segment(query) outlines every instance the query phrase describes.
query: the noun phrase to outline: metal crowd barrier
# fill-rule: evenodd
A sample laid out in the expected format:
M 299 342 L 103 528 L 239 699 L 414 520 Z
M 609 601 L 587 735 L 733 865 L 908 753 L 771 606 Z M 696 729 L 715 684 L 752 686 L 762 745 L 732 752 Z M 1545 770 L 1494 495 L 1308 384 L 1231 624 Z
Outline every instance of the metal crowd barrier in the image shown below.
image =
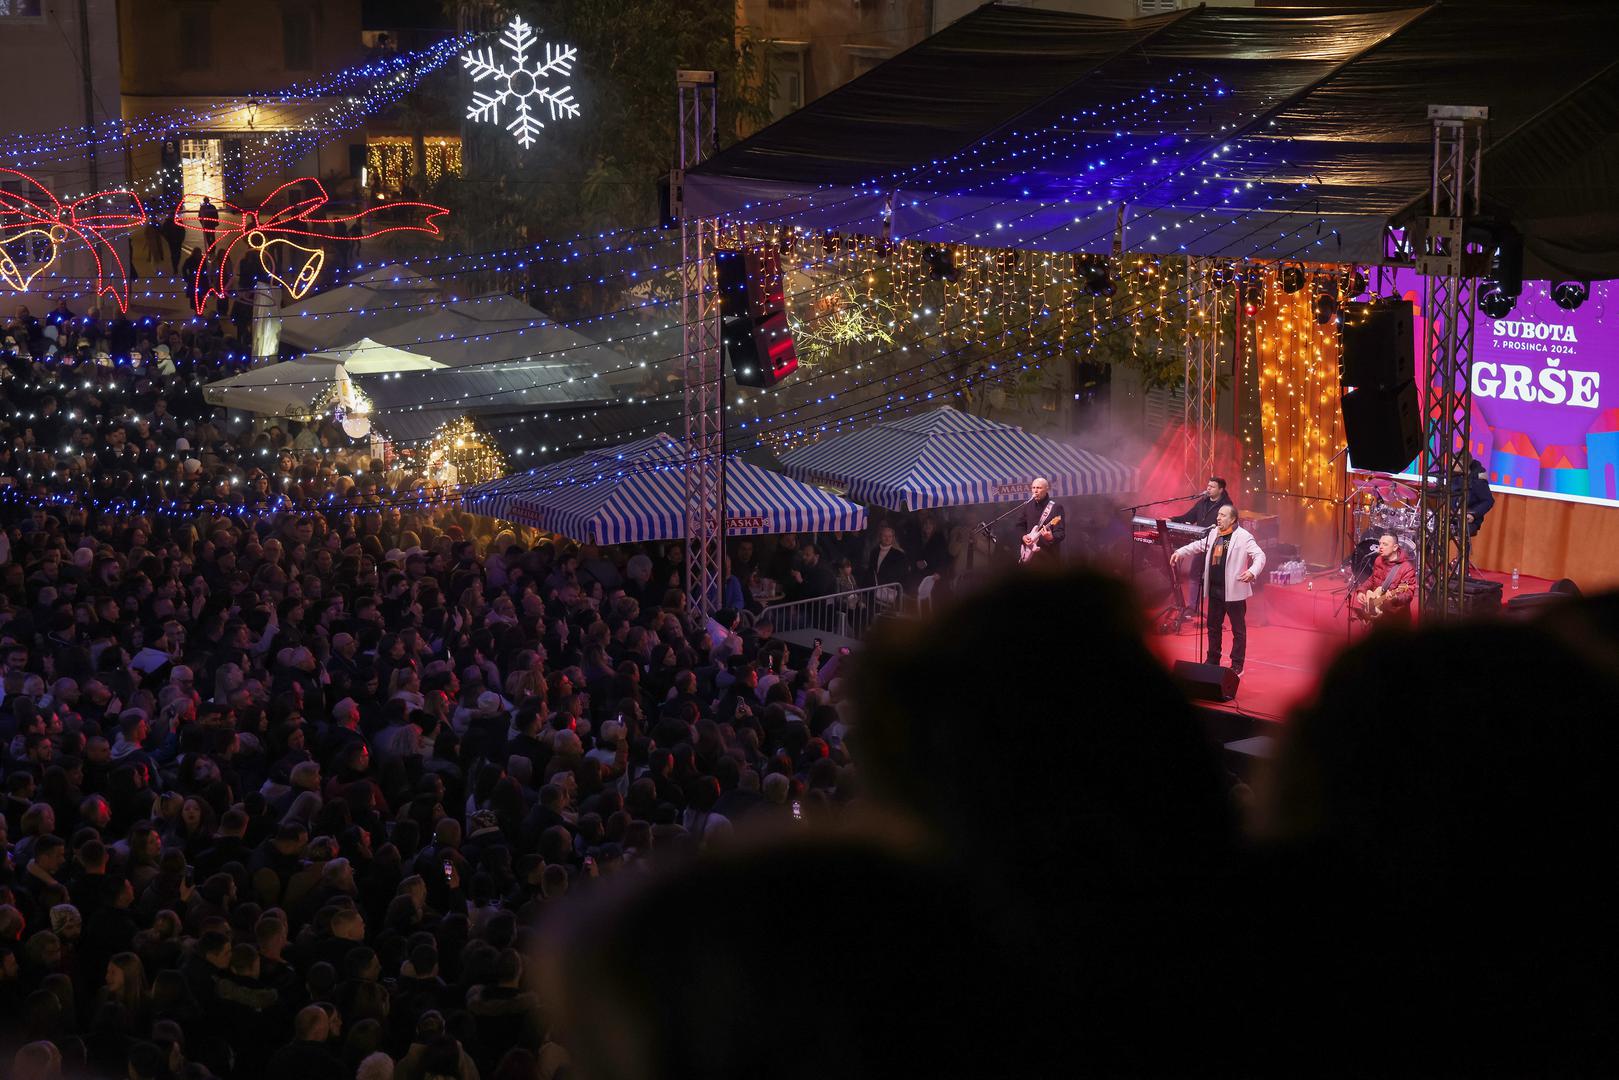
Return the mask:
M 769 605 L 760 612 L 754 621 L 769 620 L 778 634 L 810 631 L 856 640 L 863 638 L 876 619 L 906 614 L 902 609 L 902 591 L 900 585 L 888 584 L 852 590 L 810 599 Z

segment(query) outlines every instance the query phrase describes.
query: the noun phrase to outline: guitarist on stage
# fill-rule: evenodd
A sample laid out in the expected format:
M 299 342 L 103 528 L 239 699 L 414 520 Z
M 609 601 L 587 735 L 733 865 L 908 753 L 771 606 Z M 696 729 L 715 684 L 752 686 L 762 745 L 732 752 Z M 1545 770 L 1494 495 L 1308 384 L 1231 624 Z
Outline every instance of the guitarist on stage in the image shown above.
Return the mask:
M 1022 539 L 1019 561 L 1027 563 L 1046 565 L 1060 563 L 1060 548 L 1065 534 L 1064 511 L 1061 504 L 1050 498 L 1050 482 L 1044 478 L 1035 478 L 1030 485 L 1030 499 L 1018 520 Z

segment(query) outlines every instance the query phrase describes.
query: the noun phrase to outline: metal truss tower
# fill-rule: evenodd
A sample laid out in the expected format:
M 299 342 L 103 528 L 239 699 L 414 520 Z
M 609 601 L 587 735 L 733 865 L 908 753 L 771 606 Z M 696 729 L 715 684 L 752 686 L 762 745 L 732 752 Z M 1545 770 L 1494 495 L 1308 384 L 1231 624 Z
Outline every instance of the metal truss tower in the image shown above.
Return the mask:
M 1471 379 L 1479 263 L 1490 253 L 1467 253 L 1465 239 L 1468 218 L 1478 215 L 1483 131 L 1489 112 L 1483 107 L 1430 106 L 1428 112 L 1433 125 L 1433 153 L 1429 215 L 1418 224 L 1417 269 L 1425 278 L 1423 312 L 1427 338 L 1423 368 L 1423 437 L 1418 468 L 1423 481 L 1423 505 L 1418 527 L 1418 566 L 1421 614 L 1432 619 L 1461 615 L 1469 560 L 1465 504 L 1472 396 Z
M 717 146 L 716 92 L 714 71 L 677 71 L 679 142 L 675 175 L 671 179 L 671 200 L 681 222 L 683 345 L 684 481 L 687 588 L 692 608 L 706 614 L 720 607 L 723 583 L 724 515 L 725 495 L 724 372 L 721 348 L 719 296 L 712 275 L 712 256 L 717 244 L 717 221 L 687 214 L 683 197 L 684 175 Z
M 1214 471 L 1217 427 L 1217 388 L 1220 316 L 1220 290 L 1213 260 L 1193 257 L 1186 260 L 1186 321 L 1183 415 L 1183 461 L 1188 481 L 1199 488 Z

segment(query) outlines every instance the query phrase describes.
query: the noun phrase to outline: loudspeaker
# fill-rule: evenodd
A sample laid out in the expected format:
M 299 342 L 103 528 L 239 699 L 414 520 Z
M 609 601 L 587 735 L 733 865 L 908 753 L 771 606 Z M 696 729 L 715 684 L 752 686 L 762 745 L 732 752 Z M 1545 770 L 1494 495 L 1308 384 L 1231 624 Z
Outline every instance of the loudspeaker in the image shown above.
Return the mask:
M 680 223 L 673 200 L 673 180 L 672 173 L 667 173 L 660 176 L 657 181 L 657 194 L 659 206 L 659 227 L 664 230 L 672 230 L 680 227 Z
M 722 344 L 737 385 L 763 388 L 772 386 L 797 369 L 796 349 L 785 311 L 783 279 L 778 252 L 765 247 L 745 251 L 721 250 L 715 253 L 721 316 Z
M 1363 385 L 1342 394 L 1341 403 L 1350 460 L 1354 468 L 1395 473 L 1405 469 L 1417 458 L 1421 447 L 1422 423 L 1415 383 L 1409 379 L 1395 389 L 1383 390 Z
M 1341 319 L 1340 384 L 1345 387 L 1391 389 L 1415 377 L 1413 314 L 1411 301 L 1383 301 L 1376 303 L 1353 302 L 1345 305 Z
M 1190 699 L 1230 702 L 1236 696 L 1241 678 L 1230 669 L 1221 666 L 1181 660 L 1174 663 L 1173 672 L 1175 678 Z
M 1501 582 L 1488 579 L 1469 578 L 1464 582 L 1462 604 L 1463 612 L 1468 614 L 1492 615 L 1501 613 L 1503 606 L 1503 598 L 1504 588 Z

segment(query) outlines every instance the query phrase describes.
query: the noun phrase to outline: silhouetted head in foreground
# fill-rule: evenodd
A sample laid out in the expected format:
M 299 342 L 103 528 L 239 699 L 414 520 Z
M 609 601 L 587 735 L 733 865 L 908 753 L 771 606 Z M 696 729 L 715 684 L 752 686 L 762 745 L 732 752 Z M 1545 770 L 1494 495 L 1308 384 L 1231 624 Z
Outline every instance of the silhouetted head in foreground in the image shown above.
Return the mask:
M 922 621 L 889 623 L 874 637 L 854 674 L 859 761 L 876 789 L 926 822 L 968 863 L 994 866 L 1018 892 L 1053 899 L 1067 888 L 1062 875 L 1081 871 L 1092 877 L 1086 900 L 1098 900 L 1097 888 L 1156 891 L 1162 880 L 1202 874 L 1227 854 L 1233 839 L 1233 820 L 1216 760 L 1191 709 L 1165 669 L 1144 643 L 1145 622 L 1133 593 L 1115 580 L 1094 573 L 1022 574 L 995 583 Z
M 569 912 L 546 949 L 549 999 L 559 1003 L 557 1034 L 569 1047 L 580 1075 L 595 1080 L 738 1080 L 767 1076 L 775 1080 L 946 1075 L 988 1037 L 975 1013 L 984 989 L 982 937 L 948 876 L 886 842 L 808 835 L 756 850 L 733 850 L 694 861 L 672 863 L 645 880 L 619 879 Z
M 1336 1044 L 1347 1014 L 1378 1035 L 1337 1060 L 1339 1069 L 1383 1068 L 1394 1048 L 1413 1071 L 1501 1072 L 1610 1070 L 1614 1062 L 1612 969 L 1619 956 L 1611 914 L 1619 898 L 1611 883 L 1619 836 L 1613 791 L 1619 760 L 1618 688 L 1599 602 L 1574 601 L 1555 618 L 1533 622 L 1484 622 L 1373 636 L 1343 654 L 1327 672 L 1316 700 L 1288 725 L 1268 799 L 1265 831 L 1279 862 L 1266 959 L 1273 984 L 1293 988 L 1280 1002 L 1279 1047 Z

